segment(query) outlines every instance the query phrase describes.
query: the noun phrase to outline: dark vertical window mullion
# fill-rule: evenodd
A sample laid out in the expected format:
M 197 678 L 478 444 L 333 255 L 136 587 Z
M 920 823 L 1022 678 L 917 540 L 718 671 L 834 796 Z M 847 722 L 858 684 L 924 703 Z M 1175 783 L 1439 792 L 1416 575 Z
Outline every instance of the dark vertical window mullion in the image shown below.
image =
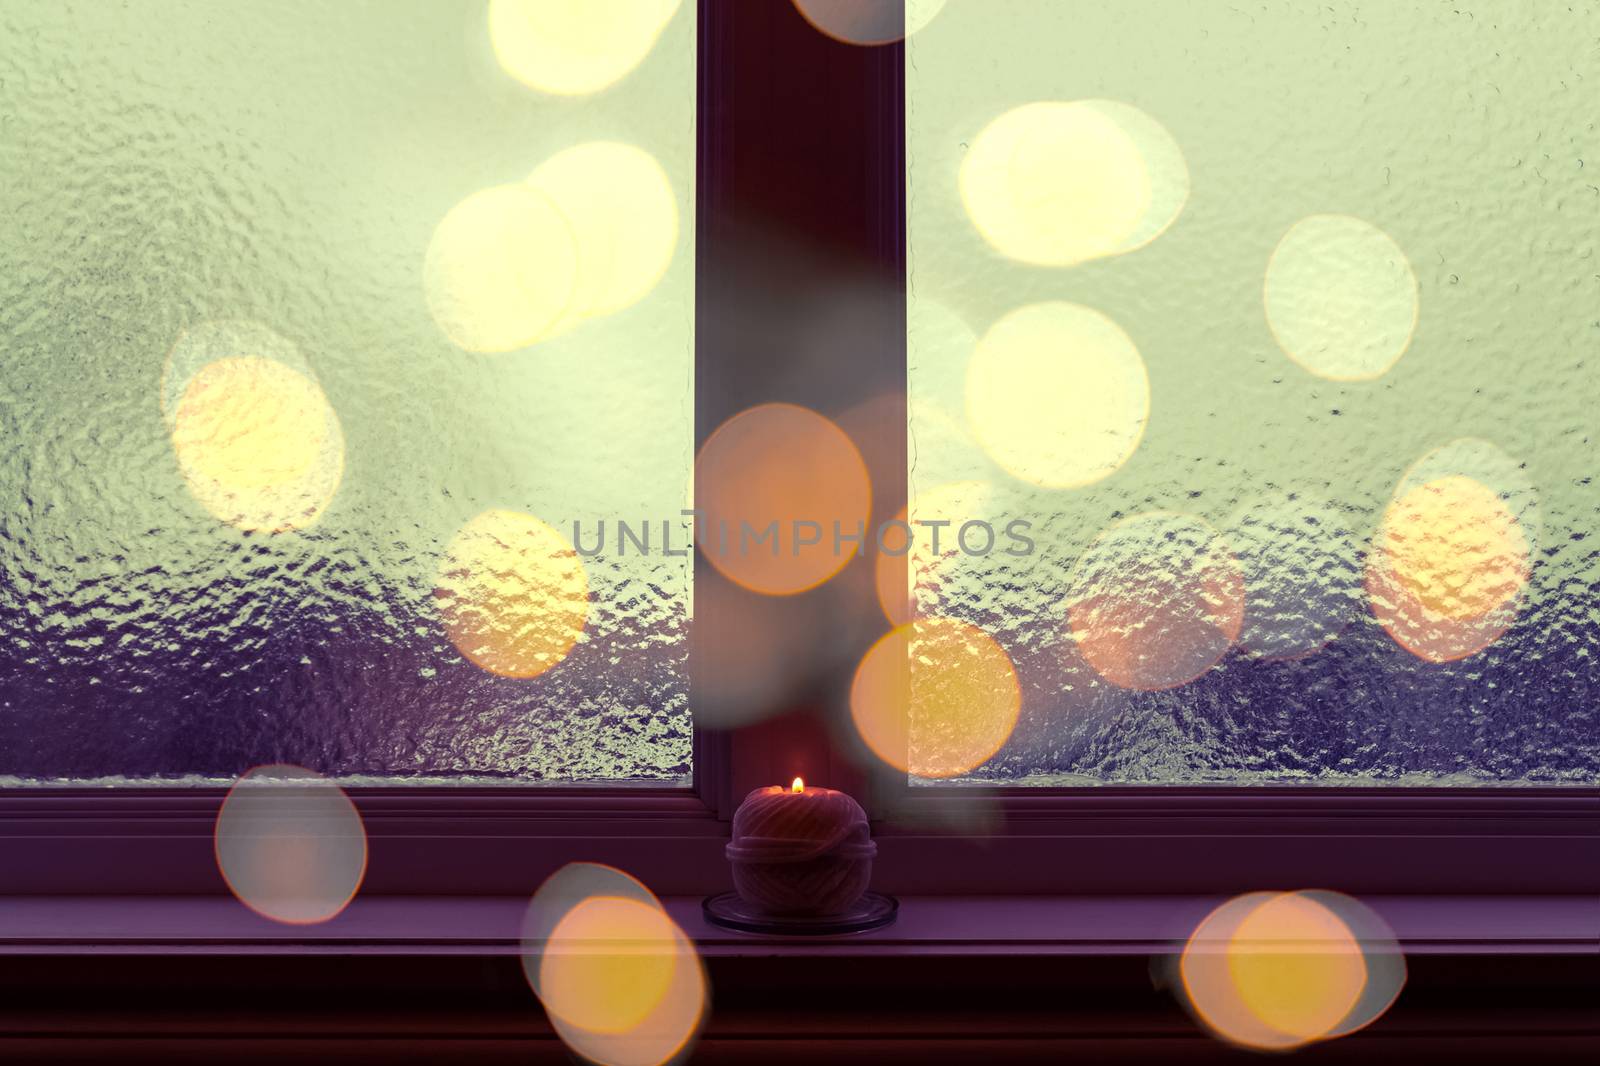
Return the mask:
M 728 418 L 759 403 L 792 402 L 833 416 L 869 401 L 886 404 L 884 411 L 903 428 L 905 375 L 904 45 L 858 47 L 832 40 L 807 23 L 787 0 L 700 0 L 696 304 L 695 435 L 697 447 Z M 791 638 L 773 653 L 800 657 L 805 683 L 749 714 L 758 724 L 740 727 L 713 744 L 703 721 L 697 727 L 697 789 L 723 812 L 746 790 L 799 772 L 818 782 L 863 792 L 869 787 L 859 761 L 843 752 L 851 742 L 847 705 L 853 663 L 887 627 L 869 581 L 840 577 L 777 607 L 796 619 Z M 891 518 L 906 501 L 904 431 L 873 462 L 873 524 Z M 859 313 L 863 300 L 869 305 L 861 327 L 807 353 L 799 366 L 785 341 L 838 310 Z M 690 639 L 691 698 L 719 682 L 702 640 Z M 845 648 L 820 649 L 825 642 L 802 620 L 819 613 L 852 626 Z M 696 555 L 696 585 L 718 578 L 703 555 Z M 849 564 L 870 572 L 870 556 Z M 697 629 L 705 618 L 697 595 Z

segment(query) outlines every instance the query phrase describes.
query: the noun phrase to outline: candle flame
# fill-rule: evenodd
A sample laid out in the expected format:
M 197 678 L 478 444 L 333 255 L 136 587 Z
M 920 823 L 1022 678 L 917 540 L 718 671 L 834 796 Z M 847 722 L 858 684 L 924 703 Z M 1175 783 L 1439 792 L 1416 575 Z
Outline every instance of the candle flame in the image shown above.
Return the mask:
M 802 793 L 804 789 L 804 783 L 802 778 L 797 776 L 793 781 L 791 787 L 791 793 Z

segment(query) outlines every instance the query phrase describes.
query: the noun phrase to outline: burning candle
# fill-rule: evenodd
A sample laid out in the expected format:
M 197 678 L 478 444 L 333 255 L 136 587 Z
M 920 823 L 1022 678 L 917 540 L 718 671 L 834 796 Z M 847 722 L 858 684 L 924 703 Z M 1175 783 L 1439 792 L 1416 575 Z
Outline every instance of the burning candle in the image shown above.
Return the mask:
M 843 913 L 856 903 L 867 889 L 877 846 L 870 838 L 866 815 L 858 803 L 842 791 L 807 786 L 797 776 L 790 787 L 774 786 L 751 791 L 735 813 L 732 840 L 725 851 L 732 864 L 735 888 L 746 903 L 773 914 L 820 915 Z

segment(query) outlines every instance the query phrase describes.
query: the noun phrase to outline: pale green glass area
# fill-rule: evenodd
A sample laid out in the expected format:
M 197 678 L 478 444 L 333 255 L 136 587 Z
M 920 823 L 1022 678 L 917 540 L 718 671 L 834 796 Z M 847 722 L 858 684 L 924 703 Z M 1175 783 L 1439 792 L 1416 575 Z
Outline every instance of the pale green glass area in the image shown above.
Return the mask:
M 563 661 L 534 679 L 498 677 L 472 664 L 449 639 L 436 593 L 442 557 L 457 529 L 487 509 L 527 512 L 570 539 L 574 520 L 675 516 L 684 505 L 692 456 L 695 60 L 693 4 L 683 4 L 636 68 L 609 87 L 588 95 L 544 95 L 510 77 L 495 59 L 483 2 L 268 3 L 157 0 L 136 3 L 10 4 L 0 13 L 0 415 L 6 445 L 0 465 L 0 779 L 229 779 L 252 764 L 287 761 L 351 779 L 686 782 L 691 734 L 684 667 L 691 567 L 687 558 L 585 558 L 588 604 L 584 633 Z M 485 355 L 459 349 L 430 315 L 423 268 L 435 227 L 456 204 L 481 189 L 521 181 L 561 150 L 595 140 L 624 142 L 653 154 L 670 184 L 679 226 L 663 277 L 637 302 L 528 347 Z M 217 321 L 247 321 L 282 339 L 335 413 L 345 452 L 335 494 L 304 529 L 247 532 L 217 519 L 185 482 L 163 409 L 163 366 L 181 335 Z
M 1600 780 L 1600 499 L 1595 404 L 1600 395 L 1600 130 L 1594 119 L 1600 13 L 1582 5 L 1266 4 L 953 0 L 906 44 L 910 445 L 914 496 L 955 480 L 986 483 L 982 519 L 1032 521 L 1034 553 L 948 559 L 918 585 L 919 609 L 983 625 L 1014 657 L 1023 691 L 1023 716 L 1009 744 L 971 779 L 1020 783 L 1592 784 Z M 962 173 L 991 121 L 1037 101 L 1106 101 L 1132 107 L 1169 133 L 1187 167 L 1187 198 L 1166 231 L 1084 205 L 1139 194 L 1129 147 L 1094 116 L 1065 112 L 1079 156 L 1062 148 L 1069 134 L 1004 144 L 1003 163 L 967 179 L 1121 238 L 1127 250 L 1071 265 L 1049 265 L 1033 230 L 1002 212 L 974 217 L 962 200 Z M 1148 422 L 1120 466 L 1103 458 L 1114 432 L 1134 437 L 1139 405 L 1112 391 L 1138 375 L 1099 364 L 1056 404 L 1024 389 L 1005 420 L 987 388 L 973 408 L 966 375 L 979 337 L 1017 308 L 1051 301 L 1091 308 L 1126 332 L 1148 373 Z M 1448 572 L 1422 602 L 1451 601 L 1419 627 L 1386 624 L 1369 586 L 1390 501 L 1453 476 L 1484 485 L 1483 513 L 1471 513 L 1472 491 L 1444 494 L 1448 536 L 1419 550 Z M 1244 602 L 1179 537 L 1119 533 L 1089 553 L 1102 531 L 1145 512 L 1180 512 L 1210 524 L 1237 562 Z M 1325 276 L 1289 257 L 1276 275 L 1300 303 L 1266 295 L 1269 262 L 1291 228 L 1312 216 L 1349 216 L 1296 231 L 1339 248 Z M 1137 578 L 1115 625 L 1073 608 L 1098 571 Z M 1210 618 L 1215 648 L 1158 613 L 1165 583 L 1195 581 L 1194 611 Z M 1153 171 L 1149 203 L 1170 208 L 1172 163 L 1131 130 Z M 1510 542 L 1498 564 L 1459 555 Z M 1073 447 L 1082 424 L 1101 432 L 1095 449 Z M 1375 342 L 1340 354 L 1363 329 Z M 1059 184 L 1029 184 L 1057 165 Z

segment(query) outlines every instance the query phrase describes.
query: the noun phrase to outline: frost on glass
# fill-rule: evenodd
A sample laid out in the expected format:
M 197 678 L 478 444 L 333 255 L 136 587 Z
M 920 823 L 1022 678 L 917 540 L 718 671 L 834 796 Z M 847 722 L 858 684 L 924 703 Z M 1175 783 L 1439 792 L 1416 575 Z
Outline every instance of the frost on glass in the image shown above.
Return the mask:
M 228 780 L 255 764 L 293 763 L 348 780 L 686 781 L 691 734 L 684 670 L 691 567 L 684 557 L 572 553 L 573 524 L 676 517 L 685 504 L 692 443 L 693 5 L 666 3 L 610 55 L 545 56 L 517 21 L 492 29 L 487 3 L 161 3 L 23 4 L 0 8 L 0 486 L 0 779 L 30 782 Z M 565 61 L 553 90 L 527 82 Z
M 1588 7 L 1479 5 L 1251 5 L 952 0 L 906 44 L 911 511 L 951 520 L 1028 521 L 1031 551 L 913 555 L 916 611 L 980 626 L 1010 654 L 1023 693 L 1020 720 L 1003 748 L 964 779 L 1019 784 L 1594 784 L 1600 780 L 1600 491 L 1597 481 L 1600 146 L 1589 87 L 1600 81 L 1600 13 Z

